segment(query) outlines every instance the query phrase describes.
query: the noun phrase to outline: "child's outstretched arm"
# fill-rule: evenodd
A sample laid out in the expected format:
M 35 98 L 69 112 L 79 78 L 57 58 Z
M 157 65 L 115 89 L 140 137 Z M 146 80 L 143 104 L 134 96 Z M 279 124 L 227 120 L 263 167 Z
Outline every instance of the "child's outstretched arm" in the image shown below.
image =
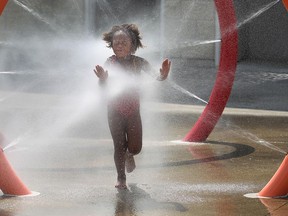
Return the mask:
M 108 72 L 107 70 L 105 71 L 102 66 L 98 65 L 96 65 L 94 71 L 94 72 L 99 79 L 99 83 L 102 84 L 104 84 L 108 77 Z
M 162 64 L 162 67 L 160 69 L 160 76 L 156 79 L 160 81 L 161 81 L 165 80 L 168 76 L 170 70 L 171 62 L 170 60 L 166 59 L 165 59 Z

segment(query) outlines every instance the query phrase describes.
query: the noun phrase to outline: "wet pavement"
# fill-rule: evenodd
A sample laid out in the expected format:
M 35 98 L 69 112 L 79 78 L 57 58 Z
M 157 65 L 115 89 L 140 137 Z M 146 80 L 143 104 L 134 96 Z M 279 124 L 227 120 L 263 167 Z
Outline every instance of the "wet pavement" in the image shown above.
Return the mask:
M 285 157 L 283 152 L 275 150 L 275 146 L 286 152 L 288 139 L 287 84 L 286 66 L 279 66 L 247 63 L 238 65 L 233 91 L 223 115 L 205 143 L 184 143 L 180 141 L 193 126 L 204 108 L 202 104 L 162 84 L 165 93 L 153 99 L 143 101 L 142 108 L 144 139 L 143 150 L 136 158 L 137 169 L 127 176 L 129 191 L 117 191 L 114 187 L 116 176 L 116 171 L 114 166 L 112 141 L 108 129 L 105 110 L 89 101 L 95 94 L 72 95 L 66 94 L 53 94 L 48 87 L 59 93 L 60 83 L 52 85 L 53 77 L 48 80 L 35 78 L 38 82 L 25 76 L 27 82 L 35 83 L 32 90 L 19 87 L 20 81 L 15 76 L 10 79 L 0 79 L 3 83 L 19 88 L 13 91 L 8 85 L 1 85 L 0 98 L 0 130 L 10 142 L 16 144 L 4 152 L 17 173 L 30 190 L 41 193 L 37 196 L 17 197 L 0 196 L 0 216 L 69 215 L 129 216 L 180 215 L 288 215 L 288 199 L 254 199 L 243 196 L 249 193 L 258 193 L 272 177 Z M 180 60 L 173 65 L 172 78 L 184 88 L 207 100 L 213 84 L 216 71 L 213 65 L 184 62 Z
M 113 159 L 112 141 L 105 123 L 99 123 L 102 113 L 96 110 L 87 113 L 75 122 L 56 134 L 52 126 L 57 127 L 57 122 L 53 125 L 53 113 L 69 113 L 73 107 L 63 107 L 59 102 L 62 96 L 54 96 L 42 94 L 24 93 L 17 93 L 10 97 L 13 92 L 0 91 L 1 98 L 7 98 L 4 104 L 0 109 L 1 121 L 1 128 L 7 128 L 7 121 L 13 117 L 26 122 L 34 127 L 33 135 L 19 136 L 19 145 L 9 148 L 5 153 L 14 168 L 22 180 L 32 191 L 39 192 L 38 196 L 22 197 L 13 197 L 1 196 L 0 201 L 0 216 L 53 215 L 97 215 L 101 216 L 122 215 L 152 215 L 184 215 L 286 215 L 288 211 L 288 201 L 284 199 L 257 199 L 245 198 L 245 194 L 259 192 L 271 178 L 284 158 L 285 154 L 263 146 L 263 140 L 286 151 L 288 135 L 287 131 L 288 113 L 281 111 L 227 108 L 224 113 L 223 117 L 205 143 L 183 143 L 179 142 L 194 124 L 204 107 L 202 106 L 143 102 L 142 109 L 144 133 L 144 144 L 142 153 L 136 157 L 137 169 L 132 173 L 127 175 L 129 190 L 125 191 L 117 191 L 114 187 L 116 177 Z M 41 131 L 35 134 L 36 129 L 46 122 L 49 126 L 48 133 Z M 12 125 L 20 134 L 23 126 Z M 49 118 L 40 119 L 47 112 L 51 113 Z

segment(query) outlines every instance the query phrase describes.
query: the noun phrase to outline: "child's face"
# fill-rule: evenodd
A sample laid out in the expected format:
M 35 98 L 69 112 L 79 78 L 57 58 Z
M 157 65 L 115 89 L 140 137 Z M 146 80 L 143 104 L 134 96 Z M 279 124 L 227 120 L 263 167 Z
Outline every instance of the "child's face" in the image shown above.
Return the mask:
M 115 33 L 113 37 L 112 47 L 113 51 L 118 58 L 122 58 L 126 57 L 131 54 L 132 46 L 132 42 L 130 37 L 122 31 L 119 31 Z

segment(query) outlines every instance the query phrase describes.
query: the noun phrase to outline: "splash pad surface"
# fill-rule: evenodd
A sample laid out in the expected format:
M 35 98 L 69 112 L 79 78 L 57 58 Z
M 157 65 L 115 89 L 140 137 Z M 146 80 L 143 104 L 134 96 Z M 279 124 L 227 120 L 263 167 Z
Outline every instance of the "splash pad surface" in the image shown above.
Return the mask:
M 113 153 L 109 133 L 95 122 L 96 111 L 81 121 L 61 138 L 47 137 L 29 137 L 21 141 L 18 148 L 12 148 L 5 153 L 22 178 L 32 189 L 40 192 L 39 196 L 20 199 L 2 197 L 0 202 L 5 204 L 4 213 L 9 209 L 31 215 L 46 214 L 46 209 L 50 208 L 48 215 L 52 213 L 66 215 L 90 214 L 95 211 L 104 215 L 112 214 L 117 211 L 125 211 L 121 207 L 125 199 L 124 207 L 136 211 L 148 212 L 152 215 L 166 214 L 171 215 L 189 215 L 193 212 L 202 212 L 203 207 L 220 205 L 219 209 L 211 208 L 211 215 L 219 210 L 222 214 L 224 206 L 230 207 L 224 210 L 230 213 L 249 214 L 256 211 L 260 214 L 268 212 L 265 206 L 255 200 L 245 200 L 242 195 L 255 191 L 259 191 L 271 176 L 271 171 L 281 163 L 283 155 L 248 140 L 245 136 L 239 136 L 238 130 L 234 131 L 224 123 L 229 121 L 262 138 L 276 144 L 285 149 L 287 137 L 283 136 L 285 132 L 288 119 L 287 112 L 278 112 L 243 109 L 226 109 L 223 117 L 225 122 L 218 125 L 208 141 L 197 145 L 170 143 L 176 137 L 180 138 L 183 132 L 191 122 L 191 116 L 198 116 L 202 108 L 189 105 L 175 105 L 155 104 L 159 109 L 150 110 L 151 106 L 143 104 L 143 112 L 150 112 L 150 117 L 146 119 L 146 136 L 144 140 L 144 151 L 137 159 L 137 171 L 129 176 L 129 186 L 130 190 L 127 194 L 117 193 L 114 188 L 114 166 L 111 157 Z M 10 105 L 1 108 L 1 117 L 17 110 L 23 110 L 22 121 L 29 116 L 36 116 L 39 111 L 52 112 L 65 108 L 58 104 L 59 96 L 53 96 L 37 94 L 26 94 L 21 96 L 26 98 L 26 105 L 10 99 Z M 165 121 L 173 122 L 168 128 L 160 123 Z M 45 104 L 31 107 L 35 103 L 44 100 Z M 149 121 L 154 122 L 154 127 L 151 128 Z M 251 147 L 257 149 L 253 154 L 251 150 Z M 68 114 L 71 107 L 65 107 Z M 98 132 L 103 136 L 100 140 Z M 259 175 L 256 181 L 254 175 Z M 89 129 L 93 124 L 93 130 Z
M 58 77 L 62 85 L 67 76 L 49 73 L 47 77 L 40 75 L 34 81 L 42 81 L 40 76 L 45 77 L 44 82 L 40 82 L 33 91 L 23 93 L 15 90 L 1 91 L 1 128 L 14 128 L 13 133 L 8 134 L 12 141 L 17 141 L 18 145 L 7 149 L 7 155 L 21 177 L 32 189 L 40 192 L 39 196 L 21 199 L 1 197 L 1 213 L 5 214 L 42 215 L 87 215 L 95 213 L 102 215 L 116 215 L 125 212 L 154 215 L 183 215 L 200 214 L 209 206 L 208 214 L 223 213 L 227 215 L 236 214 L 266 214 L 274 208 L 265 203 L 243 199 L 243 194 L 260 190 L 271 176 L 272 171 L 282 159 L 283 154 L 260 145 L 257 140 L 249 140 L 246 135 L 250 133 L 284 149 L 287 138 L 286 132 L 287 120 L 286 112 L 276 112 L 256 110 L 226 109 L 222 119 L 207 142 L 196 145 L 174 143 L 170 140 L 181 139 L 183 135 L 200 114 L 204 107 L 187 105 L 171 104 L 143 105 L 144 122 L 146 134 L 143 153 L 137 158 L 137 171 L 128 177 L 129 193 L 117 193 L 114 188 L 115 171 L 111 156 L 113 152 L 111 141 L 104 118 L 105 114 L 98 109 L 83 113 L 77 95 L 70 96 L 51 94 L 51 89 L 61 89 L 61 85 L 54 84 Z M 286 77 L 282 69 L 277 67 L 263 66 L 267 80 L 259 79 L 254 74 L 249 81 L 261 87 L 255 95 L 269 95 L 272 78 L 276 92 L 284 92 L 281 84 Z M 259 65 L 243 64 L 237 72 L 251 75 Z M 88 91 L 81 103 L 85 108 L 97 102 L 88 100 L 95 96 Z M 283 102 L 286 95 L 278 94 L 272 100 Z M 202 84 L 206 78 L 193 75 L 190 80 L 195 79 Z M 247 84 L 246 80 L 236 80 L 236 89 L 243 85 Z M 272 105 L 271 100 L 260 101 L 264 108 Z M 243 129 L 248 133 L 241 134 L 238 127 L 230 127 L 231 123 Z M 253 102 L 246 106 L 257 106 L 259 102 L 253 98 Z M 20 122 L 30 129 L 22 133 L 24 127 Z M 210 75 L 210 84 L 214 81 L 214 77 Z M 74 88 L 73 83 L 68 87 L 69 91 Z M 52 83 L 47 90 L 45 83 Z M 7 122 L 15 123 L 7 126 Z M 158 105 L 162 107 L 157 110 Z
M 210 206 L 205 214 L 217 212 L 231 214 L 267 213 L 267 208 L 255 199 L 245 199 L 243 195 L 255 191 L 259 191 L 271 176 L 271 172 L 282 159 L 282 154 L 273 151 L 247 139 L 226 125 L 227 121 L 240 126 L 249 132 L 284 148 L 287 137 L 283 137 L 288 119 L 288 114 L 284 112 L 263 111 L 247 109 L 228 109 L 224 111 L 223 119 L 212 134 L 208 141 L 197 145 L 185 143 L 184 144 L 171 142 L 175 137 L 179 137 L 191 120 L 191 116 L 198 116 L 197 108 L 191 105 L 159 104 L 153 104 L 160 109 L 150 110 L 151 104 L 147 105 L 143 103 L 143 112 L 150 112 L 150 117 L 146 119 L 144 126 L 151 128 L 146 130 L 143 153 L 136 158 L 137 170 L 128 176 L 129 191 L 125 193 L 118 193 L 114 188 L 114 165 L 111 157 L 113 150 L 109 133 L 102 128 L 93 117 L 97 113 L 90 113 L 86 119 L 78 122 L 77 128 L 72 128 L 60 137 L 30 137 L 23 141 L 18 148 L 12 148 L 5 153 L 23 180 L 29 183 L 33 190 L 39 191 L 40 195 L 33 197 L 14 198 L 2 196 L 0 202 L 5 204 L 3 212 L 20 212 L 31 215 L 51 215 L 51 213 L 65 215 L 88 215 L 96 211 L 102 215 L 109 215 L 129 209 L 135 212 L 148 212 L 152 215 L 164 214 L 169 215 L 191 215 L 192 212 L 201 214 L 204 207 Z M 55 104 L 60 98 L 42 95 L 26 94 L 27 103 L 24 109 L 27 116 L 27 109 L 37 115 L 36 110 L 54 111 L 62 107 Z M 1 114 L 12 112 L 17 104 L 10 100 L 10 107 L 1 110 Z M 51 106 L 42 106 L 32 107 L 33 102 L 44 100 Z M 100 139 L 96 133 L 88 133 L 92 124 L 95 131 L 102 130 Z M 167 127 L 160 123 L 165 120 L 173 122 Z M 154 128 L 150 127 L 150 121 L 154 122 Z M 66 112 L 73 108 L 66 106 Z

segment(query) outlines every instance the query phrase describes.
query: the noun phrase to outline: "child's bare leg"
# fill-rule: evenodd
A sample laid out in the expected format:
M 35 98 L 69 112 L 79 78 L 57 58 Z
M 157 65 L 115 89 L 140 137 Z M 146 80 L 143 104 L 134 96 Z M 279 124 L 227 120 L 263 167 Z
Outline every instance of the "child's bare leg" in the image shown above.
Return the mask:
M 126 184 L 125 165 L 125 157 L 127 149 L 127 144 L 124 121 L 121 115 L 112 111 L 113 112 L 108 112 L 109 122 L 109 126 L 113 141 L 114 145 L 114 160 L 117 172 L 117 182 L 115 186 L 117 188 L 121 189 L 125 189 L 127 188 Z
M 126 171 L 129 173 L 133 172 L 133 171 L 136 167 L 135 161 L 133 155 L 134 154 L 132 154 L 127 151 L 126 154 L 125 167 L 126 165 Z
M 115 147 L 114 154 L 114 160 L 117 172 L 117 182 L 115 186 L 116 188 L 123 189 L 127 188 L 126 183 L 125 166 L 125 162 L 126 148 L 119 148 Z
M 142 126 L 141 117 L 139 112 L 137 112 L 129 118 L 127 127 L 127 131 L 128 149 L 126 155 L 126 169 L 128 173 L 132 172 L 136 167 L 135 161 L 133 156 L 139 153 L 141 153 L 140 152 L 142 148 Z

